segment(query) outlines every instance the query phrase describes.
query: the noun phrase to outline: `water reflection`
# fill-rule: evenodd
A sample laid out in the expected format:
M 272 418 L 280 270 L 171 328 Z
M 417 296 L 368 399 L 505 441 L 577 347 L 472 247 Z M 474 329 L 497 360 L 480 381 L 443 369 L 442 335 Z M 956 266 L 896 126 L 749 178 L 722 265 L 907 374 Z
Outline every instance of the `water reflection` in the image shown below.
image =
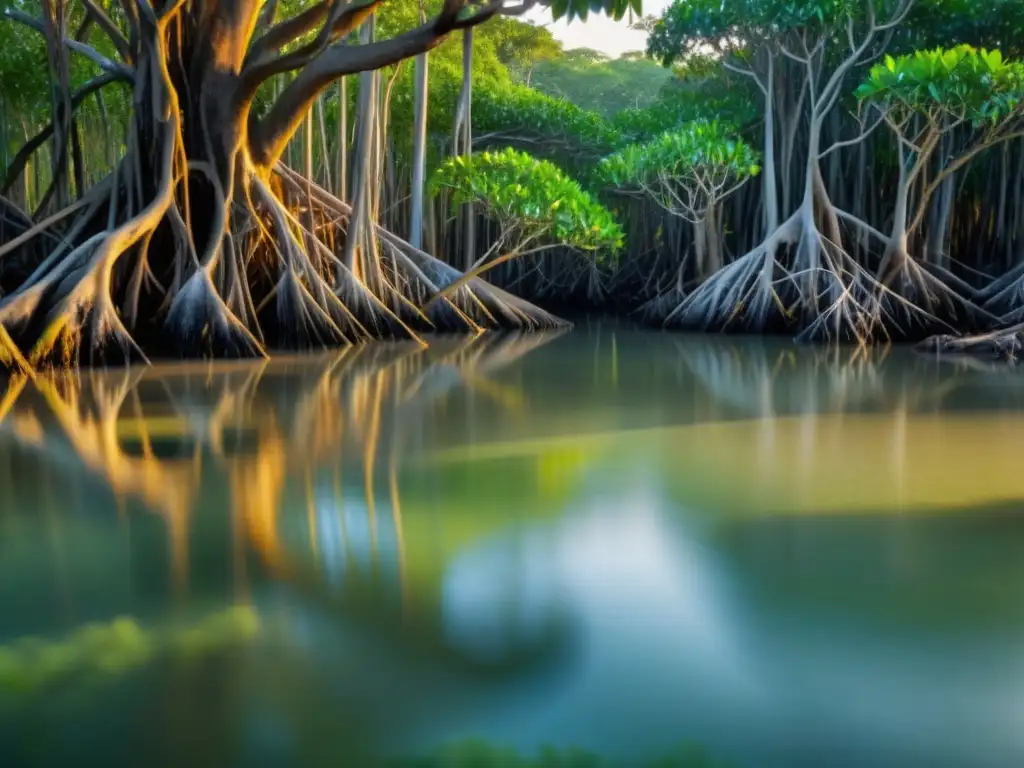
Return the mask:
M 174 655 L 144 652 L 91 709 L 57 691 L 32 707 L 0 709 L 0 764 L 62 764 L 86 743 L 100 744 L 108 763 L 187 763 L 199 742 L 215 764 L 369 765 L 436 753 L 440 745 L 480 737 L 490 744 L 475 763 L 425 761 L 424 765 L 530 764 L 541 744 L 579 744 L 611 765 L 640 764 L 690 738 L 735 765 L 1008 765 L 1024 757 L 1016 697 L 1024 664 L 1024 532 L 1015 513 L 1024 493 L 1015 462 L 1023 439 L 1024 385 L 1018 376 L 915 357 L 902 350 L 820 350 L 784 344 L 690 339 L 606 327 L 567 335 L 440 340 L 429 348 L 380 345 L 320 358 L 13 380 L 0 385 L 0 605 L 0 704 L 5 650 L 30 635 L 63 650 L 84 624 L 108 627 L 128 615 L 146 637 L 176 637 L 227 609 L 258 617 L 258 634 L 184 667 Z M 45 748 L 25 735 L 33 727 L 47 730 Z M 108 720 L 134 736 L 111 736 Z
M 121 373 L 66 374 L 8 381 L 0 405 L 0 429 L 6 446 L 0 455 L 12 480 L 0 487 L 0 511 L 18 516 L 57 515 L 97 506 L 95 494 L 111 496 L 122 517 L 133 504 L 139 513 L 156 515 L 166 527 L 172 583 L 177 591 L 188 590 L 190 547 L 197 542 L 197 513 L 219 504 L 229 511 L 236 595 L 246 596 L 246 553 L 254 553 L 267 574 L 315 589 L 330 584 L 386 582 L 405 594 L 406 546 L 398 475 L 400 458 L 412 446 L 445 437 L 421 431 L 430 411 L 445 412 L 445 394 L 456 387 L 504 410 L 514 411 L 522 405 L 519 389 L 491 380 L 490 375 L 553 337 L 536 334 L 530 337 L 482 336 L 463 342 L 440 342 L 426 350 L 419 347 L 369 347 L 319 359 L 154 369 Z M 99 480 L 88 492 L 52 495 L 58 473 L 76 484 Z

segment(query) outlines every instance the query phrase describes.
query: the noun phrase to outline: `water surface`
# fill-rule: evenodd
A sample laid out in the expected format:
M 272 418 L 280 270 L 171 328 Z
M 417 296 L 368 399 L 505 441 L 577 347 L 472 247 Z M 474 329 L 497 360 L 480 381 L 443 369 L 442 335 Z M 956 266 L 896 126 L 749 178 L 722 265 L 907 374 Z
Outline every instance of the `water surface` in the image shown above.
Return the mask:
M 314 358 L 161 368 L 0 383 L 0 765 L 385 765 L 474 739 L 531 756 L 545 745 L 586 749 L 613 765 L 630 765 L 689 749 L 669 765 L 800 766 L 1003 766 L 1024 764 L 1024 473 L 1024 379 L 1014 372 L 922 359 L 905 350 L 820 350 L 783 343 L 668 335 L 586 323 L 566 335 L 437 340 L 432 346 L 380 345 Z

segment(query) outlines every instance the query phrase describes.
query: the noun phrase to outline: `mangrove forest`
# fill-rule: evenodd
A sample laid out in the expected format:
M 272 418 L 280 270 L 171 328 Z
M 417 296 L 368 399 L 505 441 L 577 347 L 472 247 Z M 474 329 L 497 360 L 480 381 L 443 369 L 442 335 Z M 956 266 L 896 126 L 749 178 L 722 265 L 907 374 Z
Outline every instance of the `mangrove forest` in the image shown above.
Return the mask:
M 1024 342 L 1024 4 L 1013 0 L 673 0 L 659 16 L 645 16 L 639 0 L 0 0 L 0 369 L 113 364 L 171 357 L 264 357 L 274 352 L 340 348 L 374 339 L 420 340 L 428 335 L 551 329 L 580 312 L 617 313 L 671 330 L 782 334 L 817 343 L 926 342 L 928 349 L 1016 357 Z M 554 18 L 582 24 L 595 13 L 647 32 L 647 50 L 613 59 L 590 49 L 566 50 L 544 24 Z

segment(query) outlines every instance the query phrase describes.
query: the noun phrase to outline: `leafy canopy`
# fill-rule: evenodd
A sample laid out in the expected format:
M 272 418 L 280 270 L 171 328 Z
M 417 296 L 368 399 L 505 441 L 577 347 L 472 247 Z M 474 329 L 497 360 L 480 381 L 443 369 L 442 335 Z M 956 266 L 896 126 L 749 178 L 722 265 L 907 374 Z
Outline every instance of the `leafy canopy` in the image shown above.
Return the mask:
M 597 169 L 598 181 L 608 187 L 627 189 L 643 187 L 662 182 L 698 184 L 709 178 L 720 183 L 738 182 L 759 174 L 759 153 L 741 139 L 734 136 L 729 126 L 717 121 L 698 120 L 687 124 L 678 130 L 667 132 L 646 143 L 633 144 L 602 160 Z
M 448 190 L 453 207 L 470 202 L 481 205 L 489 217 L 506 227 L 517 230 L 521 237 L 543 236 L 547 240 L 583 250 L 617 250 L 623 245 L 623 231 L 607 210 L 553 164 L 513 149 L 497 152 L 484 152 L 465 157 L 450 158 L 441 165 L 430 180 L 432 193 Z
M 616 20 L 620 20 L 628 13 L 642 16 L 642 0 L 540 0 L 540 5 L 550 7 L 554 19 L 558 20 L 564 17 L 568 20 L 578 19 L 585 21 L 590 13 L 604 13 Z
M 668 65 L 685 56 L 708 46 L 721 50 L 742 48 L 758 41 L 772 41 L 792 29 L 816 27 L 820 30 L 830 29 L 858 11 L 863 3 L 856 0 L 724 0 L 675 0 L 654 24 L 648 42 L 648 53 Z
M 888 55 L 883 62 L 872 67 L 865 82 L 856 90 L 858 98 L 880 104 L 893 111 L 923 114 L 935 117 L 943 114 L 977 123 L 984 121 L 996 122 L 1010 114 L 1020 105 L 1024 91 L 1024 67 L 1018 63 L 1005 61 L 999 50 L 980 50 L 968 45 L 961 45 L 954 48 L 919 51 L 894 58 Z

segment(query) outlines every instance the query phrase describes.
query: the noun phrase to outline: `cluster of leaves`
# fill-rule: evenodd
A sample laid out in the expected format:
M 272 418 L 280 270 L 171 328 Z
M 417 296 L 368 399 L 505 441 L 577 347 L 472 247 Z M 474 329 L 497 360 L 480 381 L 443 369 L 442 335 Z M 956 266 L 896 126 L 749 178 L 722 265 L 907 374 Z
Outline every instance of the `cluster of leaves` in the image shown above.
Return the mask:
M 717 121 L 698 120 L 687 124 L 678 130 L 667 132 L 646 143 L 630 145 L 602 160 L 596 170 L 596 182 L 607 188 L 634 189 L 666 179 L 682 182 L 702 176 L 713 176 L 724 181 L 737 182 L 760 173 L 759 153 L 741 139 L 736 137 L 732 127 Z
M 79 677 L 116 675 L 144 665 L 159 654 L 168 653 L 185 658 L 194 658 L 232 646 L 251 638 L 259 631 L 259 618 L 250 607 L 238 606 L 208 617 L 195 625 L 167 630 L 145 630 L 131 618 L 123 617 L 106 624 L 92 624 L 78 630 L 64 640 L 48 641 L 38 638 L 25 638 L 0 648 L 0 693 L 10 692 L 29 693 L 41 692 Z
M 1000 50 L 980 50 L 968 45 L 961 45 L 954 48 L 920 51 L 894 58 L 888 55 L 883 62 L 872 67 L 865 82 L 856 91 L 858 98 L 881 104 L 891 110 L 907 114 L 915 113 L 933 116 L 943 114 L 975 123 L 987 122 L 996 123 L 1018 108 L 1024 95 L 1024 66 L 1005 61 Z
M 540 0 L 539 4 L 549 7 L 555 20 L 565 18 L 570 21 L 577 19 L 585 21 L 590 13 L 603 13 L 616 20 L 620 20 L 628 14 L 642 15 L 642 0 Z
M 433 194 L 443 190 L 448 191 L 453 206 L 471 202 L 480 204 L 490 216 L 505 226 L 516 229 L 522 236 L 541 235 L 547 240 L 583 250 L 618 250 L 623 244 L 623 231 L 609 212 L 556 166 L 510 148 L 499 152 L 483 152 L 467 157 L 453 157 L 444 162 L 432 176 L 430 184 Z

